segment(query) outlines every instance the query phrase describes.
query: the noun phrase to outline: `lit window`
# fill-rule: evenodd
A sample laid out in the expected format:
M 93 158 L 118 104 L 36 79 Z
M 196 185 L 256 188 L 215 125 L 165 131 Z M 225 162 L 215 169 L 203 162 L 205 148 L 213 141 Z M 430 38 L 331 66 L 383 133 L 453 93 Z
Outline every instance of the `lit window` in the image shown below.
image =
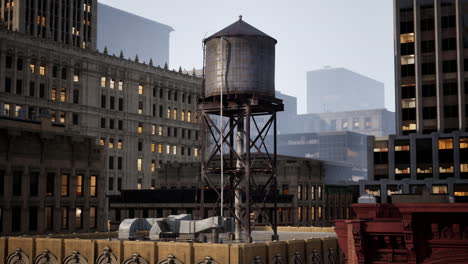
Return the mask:
M 140 101 L 138 104 L 138 109 L 137 113 L 141 115 L 142 113 L 143 115 L 143 102 Z
M 432 171 L 432 167 L 427 167 L 429 168 L 417 168 L 417 173 L 420 174 L 431 174 L 433 170 Z
M 118 143 L 117 148 L 120 150 L 124 149 L 123 148 L 123 141 L 122 140 L 118 140 Z
M 10 114 L 10 104 L 4 104 L 4 115 L 9 116 Z
M 45 74 L 45 65 L 41 64 L 41 66 L 39 68 L 39 74 L 42 76 L 46 75 Z
M 184 109 L 181 113 L 181 121 L 185 121 L 185 112 Z
M 112 89 L 114 89 L 114 82 L 115 84 L 114 79 L 110 79 L 109 82 L 109 87 Z
M 143 95 L 143 89 L 144 89 L 143 85 L 140 84 L 138 87 L 138 93 L 139 95 Z
M 168 144 L 166 147 L 166 154 L 170 154 L 170 147 Z
M 176 155 L 177 153 L 177 146 L 173 146 L 173 155 Z
M 123 82 L 121 79 L 118 84 L 118 90 L 122 91 L 123 89 Z
M 56 111 L 51 110 L 53 111 L 50 112 L 51 116 L 51 122 L 54 123 L 56 122 Z
M 64 112 L 60 112 L 60 123 L 63 123 L 61 124 L 65 123 L 65 113 Z
M 80 208 L 76 208 L 75 217 L 76 221 L 75 219 L 75 226 L 77 229 L 81 229 L 83 227 L 82 214 L 82 209 Z
M 452 166 L 448 167 L 439 167 L 439 173 L 453 173 L 454 171 L 454 167 Z
M 168 106 L 167 113 L 167 119 L 170 119 L 171 117 L 171 110 Z
M 96 197 L 97 193 L 97 176 L 91 176 L 90 179 L 90 196 L 92 197 Z
M 60 100 L 61 102 L 65 102 L 66 100 L 66 90 L 65 88 L 61 88 L 60 93 Z
M 151 165 L 151 172 L 155 172 L 155 166 L 156 168 L 155 160 L 152 160 Z
M 177 120 L 177 111 L 176 107 L 173 111 L 173 119 L 176 120 Z
M 162 153 L 163 151 L 163 145 L 162 144 L 158 144 L 158 153 Z
M 61 196 L 68 196 L 69 184 L 69 176 L 65 174 L 61 176 L 62 181 L 61 182 Z
M 451 138 L 447 138 L 449 139 L 440 139 L 438 140 L 439 150 L 446 149 L 453 149 L 453 139 Z
M 73 81 L 75 82 L 79 82 L 79 74 L 75 73 L 73 77 Z
M 321 220 L 322 220 L 322 206 L 319 206 L 318 209 L 318 219 Z
M 198 148 L 194 148 L 194 156 L 197 157 L 198 155 Z
M 54 100 L 54 102 L 57 98 L 57 90 L 54 88 L 52 88 L 51 95 L 51 100 Z
M 82 43 L 82 47 L 83 49 L 86 48 L 86 42 L 84 40 Z
M 415 56 L 413 55 L 404 55 L 406 56 L 401 56 L 401 65 L 405 65 L 414 64 L 415 62 Z
M 311 220 L 314 221 L 315 221 L 315 207 L 310 207 Z
M 142 179 L 138 179 L 137 188 L 138 190 L 142 189 Z
M 63 229 L 67 229 L 68 227 L 68 208 L 66 207 L 62 207 L 61 210 L 61 220 L 62 220 L 61 224 L 61 228 Z
M 143 131 L 143 125 L 144 124 L 140 123 L 138 125 L 138 132 L 140 135 Z
M 114 139 L 109 139 L 109 147 L 108 145 L 109 149 L 113 149 L 114 147 Z
M 101 84 L 100 84 L 102 88 L 105 88 L 106 86 L 106 77 L 101 77 Z
M 101 138 L 100 141 L 100 145 L 103 146 L 105 145 L 105 138 Z
M 395 168 L 395 174 L 410 174 L 410 168 L 402 168 L 404 169 Z
M 416 40 L 415 39 L 414 33 L 404 33 L 406 34 L 401 34 L 400 37 L 400 43 L 412 43 Z
M 410 146 L 408 145 L 404 145 L 402 146 L 395 146 L 395 151 L 408 151 L 410 150 Z
M 402 108 L 415 108 L 416 106 L 416 100 L 415 98 L 412 98 L 408 99 L 403 99 L 402 102 Z
M 298 221 L 302 221 L 302 208 L 300 205 L 297 209 L 297 215 Z
M 191 111 L 188 111 L 187 114 L 187 122 L 191 122 Z
M 366 189 L 365 190 L 367 194 L 377 197 L 380 197 L 380 187 L 378 186 L 366 186 Z
M 152 125 L 152 133 L 150 134 L 155 135 L 156 133 L 156 126 L 154 125 Z
M 359 119 L 354 119 L 353 122 L 353 127 L 356 128 L 360 128 L 360 123 Z
M 158 128 L 158 134 L 159 136 L 163 136 L 163 128 L 164 127 L 160 126 Z
M 97 219 L 96 214 L 96 207 L 90 207 L 89 220 L 89 227 L 92 228 L 96 228 Z
M 76 191 L 76 195 L 79 197 L 83 196 L 83 175 L 77 175 Z
M 460 172 L 468 172 L 468 164 L 460 164 Z
M 138 159 L 137 160 L 137 171 L 140 172 L 142 171 L 142 163 L 144 161 L 140 158 Z
M 410 123 L 412 124 L 404 125 L 403 124 L 402 129 L 403 131 L 416 130 L 416 128 L 417 128 L 415 123 Z
M 195 115 L 195 120 L 197 123 L 198 119 L 198 112 L 196 112 Z
M 155 143 L 152 143 L 151 146 L 151 152 L 153 152 L 154 154 L 155 150 Z
M 317 189 L 317 196 L 320 201 L 322 198 L 322 186 L 318 186 Z
M 16 105 L 15 107 L 15 111 L 14 115 L 15 117 L 19 117 L 20 111 L 21 113 L 22 107 L 20 105 Z
M 460 138 L 460 149 L 464 149 L 468 148 L 468 138 Z
M 432 193 L 435 194 L 446 194 L 448 193 L 448 189 L 447 185 L 433 185 L 432 188 Z
M 344 120 L 342 123 L 342 129 L 346 129 L 350 126 L 349 125 L 348 121 Z

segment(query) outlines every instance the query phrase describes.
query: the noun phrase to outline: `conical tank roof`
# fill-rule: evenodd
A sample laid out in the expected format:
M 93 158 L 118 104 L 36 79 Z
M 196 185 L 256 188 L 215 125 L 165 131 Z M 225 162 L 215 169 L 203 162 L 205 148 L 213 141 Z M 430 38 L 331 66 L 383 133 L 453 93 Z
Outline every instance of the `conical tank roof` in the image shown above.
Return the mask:
M 242 16 L 239 16 L 239 20 L 230 25 L 214 34 L 210 36 L 204 40 L 205 42 L 213 38 L 216 38 L 225 36 L 261 36 L 270 38 L 277 42 L 276 39 L 275 39 L 256 28 L 246 22 L 242 20 Z

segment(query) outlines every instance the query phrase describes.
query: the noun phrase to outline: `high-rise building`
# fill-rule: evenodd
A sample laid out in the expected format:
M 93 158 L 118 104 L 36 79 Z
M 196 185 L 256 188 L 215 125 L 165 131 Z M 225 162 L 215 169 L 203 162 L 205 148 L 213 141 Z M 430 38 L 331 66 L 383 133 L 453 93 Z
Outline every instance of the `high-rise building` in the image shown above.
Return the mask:
M 344 68 L 331 68 L 327 67 L 322 69 L 307 72 L 307 113 L 337 112 L 385 108 L 384 103 L 384 84 L 380 82 L 367 77 Z
M 96 28 L 97 0 L 83 0 L 79 1 L 75 0 L 1 0 L 0 17 L 4 24 L 9 30 L 19 32 L 36 38 L 49 40 L 80 48 L 96 49 Z
M 97 3 L 97 48 L 102 52 L 106 47 L 109 54 L 113 54 L 120 55 L 121 50 L 125 57 L 134 59 L 138 55 L 139 61 L 148 63 L 152 60 L 154 65 L 164 66 L 166 63 L 169 64 L 169 47 L 170 33 L 175 29 L 164 24 L 129 13 L 125 11 L 117 9 L 101 3 Z
M 394 0 L 395 75 L 397 134 L 386 138 L 377 138 L 374 143 L 373 160 L 369 169 L 369 182 L 361 182 L 361 193 L 368 192 L 380 197 L 382 202 L 390 201 L 389 197 L 394 193 L 420 193 L 426 188 L 435 193 L 447 193 L 459 200 L 468 195 L 468 135 L 466 125 L 466 106 L 468 78 L 466 74 L 468 59 L 468 1 L 464 0 L 416 0 Z

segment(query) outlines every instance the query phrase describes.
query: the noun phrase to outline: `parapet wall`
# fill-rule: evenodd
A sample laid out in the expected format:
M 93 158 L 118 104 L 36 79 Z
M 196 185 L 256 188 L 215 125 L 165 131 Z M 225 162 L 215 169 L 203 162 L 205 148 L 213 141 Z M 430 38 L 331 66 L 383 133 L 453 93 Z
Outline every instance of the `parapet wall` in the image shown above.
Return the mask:
M 193 264 L 211 263 L 216 264 L 284 264 L 288 263 L 333 264 L 342 263 L 343 259 L 338 247 L 337 238 L 331 237 L 260 243 L 242 244 L 220 244 L 173 242 L 132 241 L 80 239 L 15 237 L 0 237 L 0 260 L 5 264 L 22 263 L 34 263 L 69 264 L 74 263 L 89 264 Z

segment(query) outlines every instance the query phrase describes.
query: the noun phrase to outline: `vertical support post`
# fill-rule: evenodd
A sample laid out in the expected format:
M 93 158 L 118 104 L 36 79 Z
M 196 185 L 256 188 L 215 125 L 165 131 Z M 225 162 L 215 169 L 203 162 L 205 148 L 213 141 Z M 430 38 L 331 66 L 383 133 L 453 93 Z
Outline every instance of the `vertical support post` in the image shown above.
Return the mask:
M 240 241 L 242 238 L 242 224 L 240 220 L 242 219 L 242 181 L 246 180 L 243 174 L 242 169 L 242 159 L 244 155 L 244 121 L 243 112 L 241 112 L 238 117 L 239 119 L 237 129 L 237 153 L 239 157 L 236 164 L 237 175 L 235 182 L 236 182 L 235 195 L 234 193 L 235 199 L 235 205 L 234 203 L 236 219 L 235 224 L 235 239 Z
M 246 147 L 245 166 L 245 181 L 246 187 L 245 185 L 246 195 L 246 220 L 245 222 L 247 226 L 246 241 L 252 242 L 251 231 L 251 224 L 250 213 L 251 215 L 250 194 L 251 176 L 250 167 L 251 163 L 250 154 L 251 139 L 250 135 L 251 111 L 250 104 L 245 105 L 246 113 L 246 130 L 245 128 L 246 136 Z
M 206 114 L 203 108 L 202 109 L 202 123 L 201 138 L 203 142 L 204 143 L 200 146 L 201 162 L 201 169 L 200 176 L 197 182 L 197 185 L 199 185 L 200 194 L 195 193 L 197 199 L 200 195 L 200 201 L 196 201 L 200 204 L 199 209 L 199 214 L 198 212 L 199 219 L 203 219 L 206 217 L 205 214 L 204 187 L 204 183 L 206 175 L 204 167 L 205 166 L 206 158 Z
M 279 240 L 279 237 L 277 232 L 278 214 L 277 202 L 278 198 L 278 190 L 277 185 L 278 187 L 277 176 L 277 120 L 277 116 L 275 111 L 273 114 L 274 115 L 273 126 L 273 145 L 274 143 L 273 149 L 274 153 L 273 154 L 273 171 L 272 169 L 273 177 L 273 187 L 274 203 L 274 207 L 272 223 L 272 227 L 273 231 L 272 240 Z

